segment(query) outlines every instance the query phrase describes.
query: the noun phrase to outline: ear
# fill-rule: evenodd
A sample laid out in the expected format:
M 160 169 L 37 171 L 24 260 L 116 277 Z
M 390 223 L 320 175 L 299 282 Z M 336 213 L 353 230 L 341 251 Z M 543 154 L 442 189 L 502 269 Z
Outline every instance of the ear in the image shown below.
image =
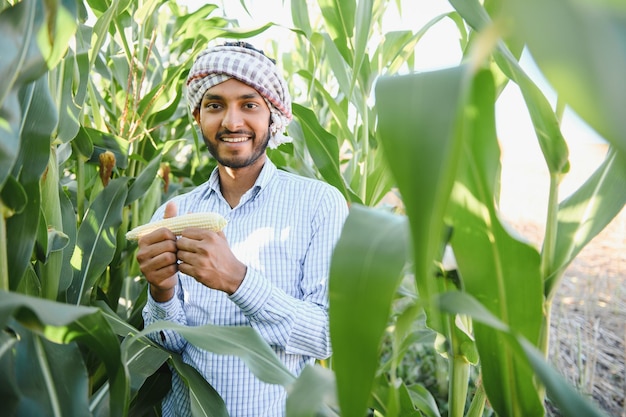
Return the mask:
M 193 116 L 197 124 L 200 125 L 200 114 L 199 107 L 196 107 L 193 112 Z

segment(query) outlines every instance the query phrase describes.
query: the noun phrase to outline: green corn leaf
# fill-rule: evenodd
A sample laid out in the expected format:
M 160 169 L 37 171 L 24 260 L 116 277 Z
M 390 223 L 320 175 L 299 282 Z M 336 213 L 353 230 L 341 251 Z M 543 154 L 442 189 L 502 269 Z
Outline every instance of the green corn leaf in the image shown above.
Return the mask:
M 352 69 L 346 59 L 341 53 L 334 40 L 326 33 L 322 33 L 321 36 L 324 42 L 328 63 L 337 82 L 340 89 L 345 96 L 351 99 L 353 91 L 351 87 L 352 73 Z
M 161 404 L 162 400 L 167 394 L 171 387 L 171 374 L 169 369 L 162 369 L 148 377 L 137 393 L 137 395 L 132 399 L 128 415 L 131 416 L 136 416 L 149 415 L 149 413 Z
M 51 97 L 46 77 L 42 77 L 26 86 L 20 91 L 19 101 L 16 105 L 23 109 L 21 128 L 19 132 L 20 140 L 19 152 L 12 170 L 13 174 L 19 181 L 28 198 L 26 206 L 17 214 L 8 219 L 6 224 L 7 236 L 20 236 L 7 246 L 7 257 L 12 260 L 9 264 L 10 289 L 16 289 L 30 261 L 35 242 L 38 224 L 32 220 L 38 218 L 41 210 L 40 179 L 46 169 L 50 155 L 50 136 L 56 125 L 58 119 Z
M 114 0 L 105 2 L 104 1 L 103 12 L 97 19 L 93 29 L 93 34 L 95 37 L 91 48 L 92 54 L 90 57 L 89 68 L 93 68 L 98 58 L 99 52 L 103 50 L 103 46 L 108 38 L 109 29 L 114 22 L 115 18 L 123 12 L 130 5 L 130 0 Z
M 30 196 L 28 203 L 20 213 L 12 216 L 6 220 L 6 230 L 7 236 L 14 236 L 19 237 L 12 240 L 7 240 L 7 258 L 12 261 L 8 263 L 9 289 L 14 290 L 18 287 L 23 276 L 29 266 L 35 243 L 38 227 L 38 221 L 33 221 L 33 219 L 38 219 L 40 212 L 40 191 L 38 182 L 34 182 L 23 186 L 24 191 Z
M 525 73 L 509 50 L 501 43 L 495 55 L 495 59 L 503 73 L 518 85 L 523 96 L 533 124 L 539 144 L 548 168 L 551 174 L 560 176 L 569 172 L 569 151 L 554 111 L 543 93 Z
M 74 207 L 70 199 L 60 187 L 59 192 L 59 197 L 62 219 L 62 229 L 64 233 L 68 238 L 67 244 L 63 249 L 63 256 L 62 265 L 59 283 L 59 293 L 64 294 L 71 283 L 73 272 L 71 264 L 71 258 L 75 247 L 77 232 L 77 221 Z
M 174 37 L 179 38 L 182 33 L 188 29 L 198 25 L 202 20 L 208 20 L 209 15 L 215 11 L 219 10 L 219 6 L 215 4 L 211 3 L 205 3 L 195 11 L 191 13 L 180 13 L 176 18 Z
M 122 358 L 128 369 L 130 380 L 130 386 L 131 390 L 138 390 L 148 378 L 152 375 L 169 359 L 170 353 L 163 349 L 157 346 L 146 338 L 133 343 L 128 343 L 128 339 L 123 340 L 121 347 L 122 353 Z
M 490 24 L 490 16 L 478 0 L 450 0 L 450 3 L 454 8 L 471 27 L 478 31 L 483 29 Z
M 44 226 L 46 233 L 46 241 L 50 235 L 49 231 L 62 231 L 63 226 L 60 202 L 59 185 L 59 171 L 56 154 L 56 150 L 54 147 L 50 153 L 50 158 L 46 172 L 41 181 L 41 199 L 42 217 L 45 222 Z M 52 300 L 57 300 L 59 293 L 59 286 L 62 267 L 63 252 L 59 251 L 54 251 L 48 246 L 46 256 L 46 260 L 40 267 L 40 278 L 42 282 L 42 297 Z
M 51 100 L 45 77 L 43 77 L 34 82 L 29 84 L 19 93 L 19 102 L 15 103 L 16 108 L 23 108 L 21 127 L 19 134 L 21 142 L 13 170 L 13 176 L 18 178 L 21 188 L 27 196 L 26 205 L 20 207 L 19 213 L 12 216 L 6 221 L 6 236 L 16 236 L 6 248 L 7 258 L 11 260 L 8 264 L 8 269 L 9 288 L 14 290 L 18 288 L 30 262 L 37 235 L 38 222 L 32 220 L 39 218 L 41 208 L 40 204 L 41 200 L 39 182 L 48 162 L 50 151 L 50 134 L 56 123 L 56 115 Z
M 457 291 L 444 293 L 439 298 L 438 303 L 441 309 L 450 313 L 463 314 L 471 316 L 473 320 L 500 332 L 504 336 L 500 339 L 508 345 L 511 351 L 518 359 L 525 362 L 525 366 L 532 367 L 534 372 L 546 387 L 549 397 L 559 407 L 562 417 L 578 417 L 582 415 L 592 417 L 607 417 L 592 403 L 574 388 L 562 377 L 560 373 L 549 364 L 535 346 L 518 333 L 509 328 L 505 323 L 495 316 L 476 299 L 467 293 Z M 541 409 L 535 414 L 517 414 L 520 415 L 543 415 L 545 410 Z
M 8 357 L 3 360 L 13 362 L 14 374 L 6 375 L 4 381 L 13 380 L 13 391 L 12 396 L 2 388 L 4 398 L 10 400 L 3 404 L 3 411 L 10 415 L 47 415 L 54 416 L 89 415 L 88 400 L 88 380 L 87 371 L 79 349 L 75 344 L 61 344 L 53 343 L 38 335 L 30 332 L 26 329 L 18 325 L 12 325 L 13 329 L 19 336 L 19 341 L 13 348 Z
M 58 123 L 58 115 L 48 85 L 47 77 L 44 76 L 24 88 L 20 94 L 20 106 L 24 110 L 22 124 L 20 132 L 20 152 L 13 170 L 14 175 L 19 176 L 20 182 L 24 184 L 39 180 L 44 173 L 48 164 L 51 142 L 51 136 Z
M 557 370 L 552 368 L 546 361 L 542 353 L 532 344 L 520 337 L 518 340 L 530 363 L 535 373 L 541 380 L 546 387 L 547 393 L 549 397 L 557 406 L 564 417 L 576 417 L 580 416 L 597 417 L 609 417 L 596 407 L 597 406 L 586 398 L 561 375 Z
M 155 10 L 165 2 L 164 0 L 150 0 L 144 2 L 138 6 L 133 15 L 133 18 L 136 23 L 141 26 L 148 25 L 150 24 L 150 20 Z
M 310 19 L 308 11 L 308 7 L 307 3 L 299 0 L 291 0 L 291 14 L 293 22 L 295 27 L 304 32 L 307 38 L 310 38 L 314 30 L 311 28 Z
M 199 348 L 215 353 L 227 355 L 235 355 L 241 358 L 258 378 L 266 382 L 288 386 L 294 382 L 295 378 L 270 347 L 252 327 L 238 327 L 209 325 L 190 327 L 164 321 L 160 321 L 150 325 L 132 338 L 137 339 L 150 333 L 168 329 L 176 331 L 190 343 Z
M 134 201 L 145 195 L 148 190 L 156 180 L 158 182 L 157 174 L 160 167 L 161 159 L 160 155 L 155 158 L 144 168 L 136 179 L 130 185 L 126 201 L 126 205 L 130 204 Z
M 207 41 L 219 36 L 223 33 L 223 29 L 227 24 L 227 20 L 220 18 L 212 18 L 208 16 L 219 8 L 214 4 L 205 4 L 193 13 L 187 13 L 176 17 L 175 29 L 172 34 L 172 48 L 177 49 L 193 49 L 196 53 L 189 52 L 188 62 L 183 61 L 178 63 L 189 68 L 193 59 L 199 50 L 205 46 L 205 42 L 198 43 L 198 39 L 203 39 Z
M 413 63 L 414 59 L 414 51 L 417 44 L 428 31 L 428 30 L 447 16 L 453 16 L 453 13 L 436 16 L 428 22 L 418 31 L 414 33 L 411 31 L 393 31 L 385 33 L 385 37 L 383 42 L 379 47 L 380 49 L 372 56 L 381 56 L 383 67 L 372 71 L 378 73 L 384 68 L 386 75 L 391 75 L 397 73 L 404 65 L 408 63 L 410 68 L 414 67 Z M 372 60 L 372 65 L 377 65 L 376 60 Z
M 41 3 L 35 0 L 22 0 L 11 7 L 5 8 L 0 14 L 0 27 L 3 35 L 0 39 L 0 47 L 3 52 L 3 59 L 0 65 L 0 72 L 3 76 L 0 81 L 0 108 L 4 108 L 7 96 L 14 94 L 24 85 L 41 77 L 46 72 L 47 67 L 39 49 L 35 35 L 38 31 L 42 24 L 43 13 L 38 13 Z
M 88 302 L 88 297 L 100 277 L 111 261 L 115 252 L 116 234 L 118 228 L 122 221 L 122 210 L 126 199 L 128 178 L 123 177 L 112 180 L 95 199 L 86 214 L 84 219 L 79 228 L 76 247 L 71 262 L 74 268 L 74 274 L 72 282 L 67 292 L 68 303 L 79 304 Z
M 85 127 L 81 126 L 76 136 L 72 142 L 72 147 L 74 152 L 78 154 L 76 158 L 82 158 L 86 159 L 90 158 L 94 151 L 94 146 L 90 134 L 90 130 L 85 129 Z
M 443 70 L 403 76 L 386 76 L 379 79 L 376 86 L 376 106 L 379 122 L 379 137 L 388 166 L 394 178 L 404 202 L 411 227 L 416 281 L 421 298 L 425 305 L 431 326 L 440 332 L 446 327 L 431 307 L 431 298 L 438 293 L 437 282 L 433 280 L 434 260 L 441 244 L 444 229 L 443 224 L 444 214 L 454 180 L 457 163 L 461 148 L 461 137 L 455 126 L 461 126 L 462 110 L 465 106 L 471 73 L 469 67 L 462 66 Z
M 28 197 L 22 185 L 13 176 L 9 175 L 0 191 L 0 200 L 1 200 L 5 210 L 8 210 L 12 214 L 21 213 L 25 208 L 28 201 Z
M 316 79 L 311 72 L 304 70 L 299 70 L 297 74 L 308 81 L 308 82 L 313 84 L 315 91 L 323 96 L 335 123 L 336 123 L 343 137 L 348 139 L 353 146 L 356 146 L 354 135 L 349 126 L 348 125 L 348 117 L 346 109 L 338 103 L 337 103 L 335 99 L 328 91 L 323 84 Z
M 423 385 L 418 384 L 414 384 L 406 388 L 409 394 L 415 407 L 420 410 L 425 417 L 441 417 L 437 404 L 434 397 Z
M 76 81 L 74 71 L 76 61 L 73 54 L 69 53 L 56 70 L 58 87 L 57 93 L 61 101 L 57 104 L 59 109 L 59 122 L 57 132 L 57 139 L 64 143 L 68 142 L 75 138 L 80 128 L 79 116 L 82 108 L 82 102 L 77 102 L 74 93 L 73 85 Z M 78 81 L 87 82 L 87 77 L 83 76 Z
M 494 54 L 495 59 L 499 67 L 507 77 L 515 82 L 519 87 L 527 106 L 538 140 L 549 170 L 553 174 L 566 174 L 569 170 L 568 149 L 560 129 L 558 120 L 548 101 L 542 92 L 528 76 L 520 66 L 518 61 L 519 55 L 514 55 L 503 41 L 500 41 Z M 482 5 L 477 0 L 467 1 L 452 0 L 452 4 L 459 13 L 475 30 L 480 31 L 493 24 L 489 15 Z
M 6 178 L 16 162 L 20 148 L 20 132 L 22 128 L 23 119 L 21 100 L 17 95 L 23 86 L 27 85 L 41 77 L 46 72 L 47 67 L 38 47 L 35 35 L 41 27 L 44 13 L 37 11 L 42 6 L 41 2 L 34 0 L 24 0 L 4 9 L 0 13 L 0 49 L 2 53 L 2 59 L 0 63 L 0 186 L 4 183 Z
M 46 22 L 41 27 L 37 35 L 38 46 L 46 60 L 48 68 L 52 69 L 60 62 L 68 49 L 70 39 L 74 36 L 77 28 L 77 2 L 69 0 L 44 2 L 46 9 Z
M 7 326 L 11 317 L 15 317 L 22 325 L 38 331 L 42 331 L 46 325 L 53 326 L 65 326 L 77 320 L 86 315 L 95 313 L 97 310 L 94 308 L 79 306 L 67 306 L 63 304 L 5 291 L 0 291 L 0 324 L 3 328 Z
M 327 417 L 334 416 L 339 416 L 338 412 L 332 410 L 338 410 L 336 391 L 335 375 L 331 370 L 317 365 L 312 366 L 308 365 L 303 370 L 300 375 L 291 388 L 286 403 L 286 411 L 288 416 L 293 417 L 313 417 L 322 415 Z
M 19 102 L 17 98 L 17 94 L 9 94 L 4 101 L 4 107 L 0 107 L 0 184 L 4 184 L 13 166 L 18 155 L 19 145 L 19 122 L 21 115 L 19 111 Z
M 539 68 L 562 99 L 584 120 L 596 131 L 623 153 L 626 153 L 626 120 L 624 113 L 626 106 L 626 84 L 623 77 L 626 72 L 626 9 L 623 2 L 584 2 L 573 0 L 509 0 L 504 3 L 508 16 L 514 23 L 515 34 L 525 41 Z
M 464 146 L 456 183 L 452 195 L 449 217 L 452 228 L 451 242 L 464 290 L 475 297 L 494 315 L 535 344 L 539 343 L 543 313 L 543 291 L 540 270 L 540 257 L 537 249 L 511 236 L 499 220 L 495 205 L 500 175 L 499 148 L 495 131 L 495 84 L 490 72 L 482 71 L 475 78 L 471 105 L 467 111 L 464 132 Z M 484 386 L 493 408 L 501 415 L 537 415 L 543 407 L 539 399 L 532 372 L 528 366 L 516 360 L 509 346 L 503 343 L 501 334 L 484 325 L 476 324 L 473 329 L 480 358 Z
M 339 189 L 342 193 L 349 201 L 353 200 L 351 193 L 347 187 L 341 173 L 339 162 L 339 150 L 337 139 L 320 125 L 316 115 L 309 109 L 295 103 L 294 102 L 293 107 L 294 114 L 302 128 L 309 151 L 318 170 L 327 182 Z
M 382 152 L 371 152 L 368 156 L 370 160 L 368 164 L 369 172 L 367 173 L 366 194 L 364 198 L 364 204 L 371 207 L 376 206 L 387 194 L 392 188 L 394 184 L 393 179 L 386 165 Z
M 172 364 L 182 379 L 187 384 L 191 407 L 193 417 L 229 417 L 224 401 L 220 396 L 199 372 L 193 367 L 187 364 L 177 355 L 172 355 Z
M 357 81 L 357 76 L 366 62 L 366 53 L 370 37 L 372 26 L 373 0 L 362 0 L 358 2 L 355 15 L 355 33 L 354 48 L 353 52 L 354 56 L 353 63 L 352 79 L 350 89 L 351 92 Z
M 38 224 L 36 235 L 35 247 L 34 254 L 35 259 L 41 263 L 45 263 L 50 252 L 48 249 L 48 229 L 47 229 L 45 216 L 42 210 L 40 211 L 37 224 Z
M 126 337 L 136 335 L 139 331 L 127 322 L 121 319 L 107 304 L 102 301 L 98 301 L 94 304 L 99 307 L 105 319 L 115 333 L 120 336 L 125 338 L 121 344 L 122 358 L 127 367 L 130 378 L 131 395 L 135 391 L 141 390 L 141 388 L 161 367 L 172 355 L 162 347 L 156 344 L 146 337 L 139 338 L 136 340 L 132 337 Z
M 128 378 L 122 362 L 118 339 L 97 309 L 89 307 L 69 305 L 10 292 L 0 291 L 0 324 L 4 328 L 11 319 L 17 320 L 21 325 L 35 333 L 57 344 L 68 344 L 75 341 L 88 347 L 105 365 L 112 395 L 109 404 L 111 416 L 124 416 L 129 403 L 129 397 Z M 71 370 L 78 366 L 75 359 L 68 364 L 55 366 L 53 372 L 71 376 Z
M 319 5 L 329 34 L 337 49 L 347 62 L 351 62 L 350 46 L 354 35 L 355 27 L 355 18 L 357 6 L 356 0 L 320 0 Z
M 329 301 L 330 332 L 333 348 L 333 367 L 336 374 L 339 400 L 342 415 L 364 415 L 374 381 L 379 360 L 379 349 L 391 310 L 391 305 L 409 254 L 409 242 L 406 218 L 353 204 L 332 257 L 329 280 Z
M 167 122 L 173 117 L 175 113 L 180 107 L 179 105 L 183 96 L 184 90 L 181 75 L 186 68 L 182 66 L 173 66 L 164 70 L 163 74 L 159 75 L 160 81 L 152 90 L 142 97 L 137 110 L 138 114 L 146 114 L 147 123 L 156 124 Z M 156 95 L 161 91 L 163 86 L 167 86 L 160 95 Z
M 415 391 L 412 391 L 402 380 L 402 382 L 397 390 L 399 394 L 398 403 L 399 415 L 410 417 L 423 417 L 424 415 L 429 416 L 429 410 L 431 414 L 436 411 L 428 407 L 433 404 L 429 400 L 434 400 L 431 394 L 429 399 L 427 393 L 425 397 L 417 396 Z M 428 391 L 424 389 L 420 392 L 423 394 Z M 422 412 L 420 407 L 421 407 L 428 411 Z
M 270 28 L 277 25 L 274 23 L 270 22 L 261 26 L 251 29 L 244 29 L 236 27 L 232 28 L 227 27 L 223 28 L 222 32 L 217 34 L 217 36 L 222 36 L 230 38 L 239 39 L 247 39 L 261 34 Z
M 623 208 L 626 202 L 626 157 L 613 148 L 610 148 L 603 162 L 579 189 L 559 204 L 557 234 L 554 262 L 545 283 L 545 294 L 549 297 L 553 294 L 564 271 L 585 246 L 589 242 L 602 231 Z

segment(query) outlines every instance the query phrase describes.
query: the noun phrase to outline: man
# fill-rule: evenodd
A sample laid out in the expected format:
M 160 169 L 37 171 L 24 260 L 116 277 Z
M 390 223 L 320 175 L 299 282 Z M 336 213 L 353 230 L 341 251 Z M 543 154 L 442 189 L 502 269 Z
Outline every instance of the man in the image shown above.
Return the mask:
M 187 78 L 187 98 L 210 154 L 217 160 L 217 166 L 206 183 L 186 194 L 175 197 L 155 213 L 153 220 L 184 213 L 210 211 L 222 214 L 229 221 L 222 233 L 189 228 L 177 239 L 168 229 L 160 229 L 140 239 L 137 257 L 142 272 L 149 283 L 149 298 L 143 313 L 145 326 L 162 319 L 191 326 L 210 324 L 229 326 L 253 326 L 295 375 L 317 358 L 327 358 L 331 353 L 327 315 L 328 301 L 327 279 L 332 251 L 348 212 L 346 201 L 336 189 L 323 182 L 280 171 L 267 157 L 265 151 L 268 145 L 274 147 L 289 139 L 283 132 L 292 118 L 291 101 L 286 84 L 273 60 L 246 43 L 239 42 L 208 48 L 197 57 Z M 185 361 L 195 367 L 221 395 L 232 417 L 284 416 L 286 393 L 283 387 L 264 383 L 257 379 L 239 358 L 206 352 L 188 343 L 175 332 L 162 332 L 153 339 L 170 350 L 181 353 Z M 163 415 L 191 415 L 185 384 L 174 374 L 171 391 L 163 403 Z

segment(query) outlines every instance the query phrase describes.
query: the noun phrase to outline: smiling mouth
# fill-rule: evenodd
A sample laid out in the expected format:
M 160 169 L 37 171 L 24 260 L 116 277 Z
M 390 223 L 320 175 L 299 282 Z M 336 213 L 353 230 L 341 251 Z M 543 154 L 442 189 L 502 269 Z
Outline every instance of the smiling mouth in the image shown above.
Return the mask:
M 240 143 L 249 140 L 249 137 L 222 137 L 220 138 L 223 142 L 232 143 Z

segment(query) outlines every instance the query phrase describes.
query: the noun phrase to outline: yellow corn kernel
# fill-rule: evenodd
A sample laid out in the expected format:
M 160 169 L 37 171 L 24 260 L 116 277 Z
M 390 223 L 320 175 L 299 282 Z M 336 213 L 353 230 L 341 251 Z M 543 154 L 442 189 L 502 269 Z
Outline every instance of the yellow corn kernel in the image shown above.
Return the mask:
M 141 237 L 158 229 L 164 227 L 172 231 L 175 235 L 179 236 L 184 229 L 191 227 L 203 228 L 207 230 L 218 231 L 222 230 L 225 226 L 227 222 L 225 218 L 218 213 L 210 212 L 200 212 L 177 216 L 157 221 L 139 226 L 133 229 L 126 234 L 127 240 L 137 240 Z

